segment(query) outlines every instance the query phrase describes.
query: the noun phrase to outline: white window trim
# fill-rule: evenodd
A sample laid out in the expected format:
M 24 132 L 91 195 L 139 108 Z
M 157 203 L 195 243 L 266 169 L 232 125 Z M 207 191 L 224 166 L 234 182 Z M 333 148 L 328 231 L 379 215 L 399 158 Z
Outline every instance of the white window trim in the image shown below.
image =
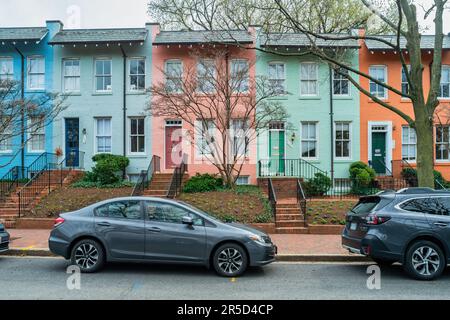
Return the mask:
M 98 117 L 94 117 L 94 132 L 93 136 L 94 140 L 93 146 L 94 145 L 93 155 L 106 153 L 108 154 L 112 154 L 113 152 L 113 140 L 112 121 L 112 117 L 106 116 L 96 116 Z M 110 119 L 110 123 L 111 141 L 111 151 L 109 152 L 98 152 L 97 139 L 97 121 L 100 119 Z
M 27 57 L 27 70 L 26 74 L 27 80 L 27 90 L 30 91 L 40 91 L 45 90 L 46 82 L 46 63 L 45 56 L 41 55 L 32 55 Z M 30 71 L 31 64 L 30 60 L 34 59 L 38 59 L 36 58 L 42 58 L 43 62 L 44 70 L 43 69 L 44 82 L 44 86 L 41 88 L 30 88 L 30 80 L 31 82 Z
M 12 65 L 11 72 L 10 74 L 4 74 L 8 76 L 13 80 L 14 80 L 14 58 L 11 56 L 0 56 L 0 60 L 7 60 L 11 61 L 11 67 Z M 1 90 L 1 86 L 0 88 Z
M 384 70 L 384 79 L 385 77 L 384 83 L 387 84 L 388 84 L 388 69 L 387 65 L 370 65 L 369 68 L 369 76 L 371 76 L 370 73 L 370 69 L 373 68 L 383 68 Z M 388 90 L 387 88 L 383 87 L 384 91 L 384 96 L 382 97 L 376 97 L 379 99 L 383 100 L 387 100 L 389 95 Z M 370 85 L 372 81 L 369 78 L 369 93 L 373 94 L 370 91 Z
M 27 139 L 26 143 L 27 145 L 27 149 L 28 153 L 42 153 L 46 151 L 45 149 L 46 135 L 46 125 L 44 125 L 40 128 L 38 129 L 43 130 L 44 140 L 44 149 L 40 150 L 34 150 L 30 147 L 32 147 L 32 141 L 31 136 L 37 133 L 33 133 L 33 129 L 31 127 L 31 121 L 30 117 L 27 121 L 28 130 L 27 131 Z
M 287 74 L 286 63 L 281 61 L 269 61 L 267 65 L 267 71 L 269 82 L 272 80 L 283 80 L 283 93 L 279 93 L 276 95 L 280 96 L 283 96 L 287 94 Z M 283 65 L 284 71 L 284 75 L 283 79 L 274 79 L 270 78 L 270 66 L 272 65 Z
M 319 121 L 316 121 L 313 120 L 309 121 L 304 121 L 300 122 L 300 144 L 299 149 L 300 147 L 300 152 L 299 154 L 301 159 L 316 161 L 320 159 L 319 150 L 320 143 L 319 138 Z M 303 130 L 303 125 L 307 123 L 314 123 L 315 125 L 316 137 L 315 141 L 316 143 L 316 156 L 314 157 L 303 157 L 302 154 L 302 148 L 303 138 L 302 134 Z M 313 140 L 305 140 L 308 141 L 313 141 Z
M 93 83 L 94 91 L 95 93 L 104 94 L 106 93 L 109 94 L 113 92 L 113 62 L 111 57 L 96 57 L 94 58 L 93 67 Z M 111 81 L 111 89 L 109 90 L 97 90 L 97 81 L 96 83 L 97 78 L 96 67 L 96 62 L 98 61 L 110 61 L 111 63 L 111 69 L 110 73 Z
M 127 91 L 130 93 L 140 93 L 145 92 L 146 88 L 147 78 L 147 61 L 146 57 L 142 56 L 134 56 L 132 57 L 128 57 L 127 62 Z M 132 60 L 143 60 L 144 62 L 144 74 L 136 74 L 136 76 L 144 76 L 144 89 L 131 89 L 131 67 L 130 65 Z
M 232 140 L 233 138 L 232 152 L 232 156 L 234 156 L 234 139 L 235 135 L 234 128 L 234 121 L 246 121 L 248 127 L 248 121 L 244 120 L 246 119 L 238 118 L 233 118 L 235 119 L 231 119 L 230 130 Z M 246 149 L 244 153 L 236 153 L 237 158 L 238 157 L 242 157 L 245 159 L 249 156 L 250 150 L 250 142 L 248 145 L 244 146 Z M 247 131 L 243 130 L 244 132 L 242 133 L 246 136 L 244 137 L 238 137 L 240 138 L 249 139 L 248 134 L 248 129 Z M 245 140 L 244 143 L 245 145 Z
M 208 157 L 212 156 L 212 152 L 208 153 L 204 152 L 203 153 L 199 147 L 199 139 L 204 139 L 202 132 L 202 121 L 200 120 L 195 120 L 195 129 L 194 136 L 195 148 L 195 152 L 196 158 L 201 159 L 208 159 Z M 217 127 L 214 121 L 214 126 L 212 136 L 215 140 L 216 138 Z M 212 148 L 209 149 L 213 152 Z M 215 119 L 211 119 L 212 122 Z
M 249 61 L 248 59 L 240 58 L 235 58 L 230 60 L 230 75 L 232 80 L 232 77 L 233 63 L 242 63 L 242 62 L 246 64 L 247 72 L 247 90 L 242 90 L 244 91 L 237 90 L 233 92 L 239 94 L 244 94 L 249 93 L 250 87 L 250 66 Z M 217 72 L 218 71 L 215 71 L 215 75 Z M 241 84 L 243 83 L 242 81 Z
M 449 92 L 449 96 L 447 97 L 440 96 L 440 91 L 441 91 L 439 87 L 439 95 L 438 100 L 449 100 L 450 98 L 450 89 Z M 441 74 L 444 69 L 448 69 L 450 73 L 450 65 L 444 65 L 443 63 L 442 67 Z M 441 86 L 441 81 L 440 79 L 439 85 Z M 450 87 L 450 82 L 449 85 Z
M 207 58 L 205 59 L 199 59 L 197 60 L 196 69 L 197 84 L 196 89 L 196 93 L 202 95 L 206 95 L 215 94 L 217 90 L 216 90 L 215 86 L 212 91 L 208 92 L 205 92 L 201 90 L 199 90 L 200 85 L 199 76 L 199 70 L 198 66 L 201 64 L 205 65 L 206 63 L 204 62 L 212 62 L 214 69 L 213 79 L 216 80 L 217 74 L 217 69 L 216 60 L 214 59 Z M 202 77 L 202 78 L 206 78 L 207 77 Z M 209 75 L 207 76 L 209 79 Z
M 144 116 L 130 116 L 128 119 L 128 127 L 129 127 L 127 131 L 128 139 L 128 155 L 133 156 L 145 156 L 147 153 L 147 142 L 146 138 L 147 136 L 147 132 L 146 117 Z M 132 152 L 131 149 L 131 120 L 142 119 L 144 120 L 144 135 L 143 133 L 144 139 L 144 151 L 142 152 Z M 136 134 L 136 136 L 143 136 L 140 134 Z
M 404 82 L 402 78 L 403 78 L 403 75 L 404 69 L 402 65 L 400 72 L 400 84 L 401 82 L 400 90 L 402 93 L 403 84 L 407 84 L 408 86 L 408 91 L 410 91 L 410 87 L 408 82 L 406 78 L 406 82 Z M 404 100 L 410 100 L 409 98 L 402 96 L 401 99 Z M 407 65 L 407 69 L 410 70 L 410 65 Z
M 166 86 L 167 80 L 167 64 L 171 62 L 173 63 L 174 62 L 180 63 L 181 67 L 181 83 L 182 83 L 184 75 L 184 67 L 183 60 L 181 59 L 168 59 L 164 61 L 164 82 Z M 170 93 L 174 94 L 178 94 L 182 93 L 182 87 L 181 89 Z
M 81 91 L 81 60 L 80 58 L 72 57 L 62 58 L 62 73 L 61 71 L 62 77 L 62 89 L 63 93 L 80 93 Z M 65 85 L 65 81 L 64 81 L 66 77 L 65 74 L 65 63 L 66 61 L 70 61 L 77 60 L 78 60 L 79 64 L 79 74 L 78 78 L 80 79 L 80 88 L 77 90 L 66 90 Z M 74 78 L 76 77 L 71 77 Z
M 319 97 L 320 95 L 319 77 L 320 71 L 319 73 L 320 66 L 318 62 L 310 61 L 309 62 L 305 61 L 306 62 L 301 62 L 299 66 L 299 89 L 300 97 Z M 316 94 L 302 94 L 301 88 L 302 80 L 303 80 L 301 76 L 301 69 L 302 65 L 306 65 L 304 64 L 309 64 L 316 65 L 316 84 L 317 90 Z M 304 80 L 307 81 L 312 81 L 310 80 Z
M 337 160 L 352 160 L 352 142 L 353 144 L 352 137 L 352 130 L 353 124 L 352 126 L 352 121 L 347 121 L 344 120 L 340 121 L 335 121 L 333 126 L 334 146 L 333 145 L 334 158 Z M 337 123 L 341 123 L 348 124 L 349 126 L 349 156 L 347 157 L 340 157 L 336 156 L 336 147 L 335 147 L 337 139 L 336 138 L 336 125 Z
M 450 161 L 450 149 L 449 152 L 448 159 L 437 159 L 436 151 L 434 151 L 435 155 L 434 154 L 434 159 L 436 163 L 449 163 Z M 434 129 L 434 149 L 436 149 L 437 143 L 437 127 L 440 125 L 436 126 L 435 124 Z M 449 132 L 450 130 L 450 126 L 446 125 L 443 125 L 443 127 L 449 127 Z M 450 146 L 450 136 L 449 138 L 449 148 Z
M 409 142 L 405 142 L 403 139 L 403 129 L 405 128 L 409 128 L 409 130 L 414 129 L 407 125 L 402 125 L 401 128 L 402 128 L 401 143 L 401 156 L 403 161 L 403 146 L 404 144 L 409 145 L 414 145 L 408 141 Z M 416 137 L 416 143 L 414 144 L 415 146 L 415 152 L 416 158 L 413 160 L 407 159 L 406 161 L 409 163 L 416 163 L 417 159 L 417 134 Z M 410 138 L 410 134 L 408 137 Z
M 351 95 L 351 85 L 350 80 L 346 78 L 342 79 L 335 79 L 334 70 L 334 69 L 331 71 L 332 75 L 332 88 L 333 96 L 336 97 L 350 97 Z M 348 93 L 346 94 L 335 94 L 334 91 L 334 81 L 336 80 L 340 80 L 338 81 L 346 80 L 348 84 Z

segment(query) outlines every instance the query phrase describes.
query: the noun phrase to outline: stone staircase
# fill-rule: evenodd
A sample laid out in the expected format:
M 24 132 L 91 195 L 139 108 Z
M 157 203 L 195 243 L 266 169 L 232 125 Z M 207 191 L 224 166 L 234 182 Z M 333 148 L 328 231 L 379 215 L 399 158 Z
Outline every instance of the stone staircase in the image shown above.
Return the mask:
M 18 192 L 22 191 L 22 201 L 27 204 L 23 209 L 22 215 L 28 213 L 38 204 L 40 200 L 54 190 L 61 187 L 61 179 L 63 185 L 69 184 L 83 172 L 76 170 L 47 170 L 41 174 L 38 178 L 36 178 L 30 186 L 20 186 L 12 191 L 0 204 L 0 223 L 2 223 L 8 228 L 14 228 L 18 217 L 19 217 L 19 199 Z
M 161 173 L 157 172 L 159 173 L 154 173 L 151 180 L 148 188 L 144 190 L 142 196 L 161 197 L 165 197 L 169 189 L 172 178 L 173 173 Z M 183 177 L 183 183 L 189 179 L 189 175 L 185 173 Z
M 301 209 L 297 201 L 297 178 L 272 178 L 272 182 L 275 192 L 277 200 L 276 209 L 276 215 L 275 224 L 277 233 L 294 234 L 303 234 L 308 233 L 308 229 L 305 225 L 305 220 L 304 216 L 301 212 Z M 268 179 L 259 179 L 258 183 L 263 192 L 267 194 L 268 187 L 267 189 Z

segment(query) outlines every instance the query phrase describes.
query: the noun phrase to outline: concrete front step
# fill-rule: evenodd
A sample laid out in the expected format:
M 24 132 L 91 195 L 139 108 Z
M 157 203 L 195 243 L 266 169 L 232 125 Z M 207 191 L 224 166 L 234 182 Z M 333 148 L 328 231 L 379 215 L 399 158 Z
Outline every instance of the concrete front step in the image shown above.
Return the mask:
M 276 229 L 276 233 L 281 234 L 307 234 L 308 232 L 308 228 L 302 227 L 277 227 Z

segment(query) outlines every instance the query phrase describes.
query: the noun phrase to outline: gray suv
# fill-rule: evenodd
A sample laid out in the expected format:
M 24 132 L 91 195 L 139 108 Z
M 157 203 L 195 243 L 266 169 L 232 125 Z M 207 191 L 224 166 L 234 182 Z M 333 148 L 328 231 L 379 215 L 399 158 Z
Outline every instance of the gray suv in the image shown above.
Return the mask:
M 346 225 L 342 235 L 342 245 L 351 252 L 358 253 L 371 257 L 377 263 L 387 265 L 397 262 L 402 263 L 406 272 L 414 278 L 422 280 L 430 280 L 440 276 L 449 262 L 450 254 L 450 192 L 433 190 L 429 188 L 408 188 L 397 191 L 385 191 L 373 196 L 362 197 L 352 210 L 346 215 Z
M 162 263 L 190 264 L 212 266 L 219 275 L 233 277 L 241 275 L 250 266 L 262 266 L 274 261 L 277 249 L 267 234 L 251 227 L 240 224 L 221 222 L 204 212 L 185 203 L 166 199 L 147 197 L 125 197 L 103 201 L 74 212 L 61 214 L 55 221 L 55 226 L 49 237 L 49 247 L 52 252 L 72 261 L 71 263 L 78 266 L 82 272 L 96 272 L 108 261 L 146 261 Z

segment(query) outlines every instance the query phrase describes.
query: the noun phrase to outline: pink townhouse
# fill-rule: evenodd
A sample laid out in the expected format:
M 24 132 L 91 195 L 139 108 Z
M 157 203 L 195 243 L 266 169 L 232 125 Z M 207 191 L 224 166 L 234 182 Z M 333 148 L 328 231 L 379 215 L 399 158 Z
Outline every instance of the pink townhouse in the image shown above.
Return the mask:
M 214 59 L 227 59 L 226 65 L 231 69 L 237 63 L 246 64 L 249 79 L 254 79 L 256 55 L 254 50 L 249 50 L 255 43 L 255 29 L 232 31 L 161 31 L 158 25 L 155 25 L 152 34 L 153 39 L 152 62 L 152 86 L 162 86 L 184 85 L 184 81 L 189 82 L 187 74 L 197 73 L 200 79 L 200 69 L 204 70 L 204 60 L 211 59 L 211 54 L 218 52 L 224 52 L 227 54 L 218 54 Z M 218 173 L 218 169 L 213 165 L 210 158 L 204 156 L 199 148 L 201 135 L 191 134 L 197 130 L 195 123 L 197 115 L 188 115 L 189 121 L 182 117 L 153 114 L 152 119 L 152 155 L 160 157 L 160 170 L 164 173 L 169 173 L 185 159 L 187 163 L 187 173 L 191 176 L 197 173 Z M 242 161 L 242 167 L 237 184 L 256 184 L 256 138 L 248 142 L 246 154 Z M 191 99 L 204 99 L 202 103 L 206 104 L 202 113 L 209 113 L 208 100 L 203 98 L 201 93 L 195 93 Z M 155 104 L 156 95 L 152 94 L 150 108 Z M 223 71 L 216 70 L 215 75 L 218 77 L 223 76 Z M 248 89 L 248 95 L 254 94 L 253 89 Z M 216 61 L 216 64 L 220 64 L 224 61 Z M 210 94 L 218 94 L 216 91 Z

